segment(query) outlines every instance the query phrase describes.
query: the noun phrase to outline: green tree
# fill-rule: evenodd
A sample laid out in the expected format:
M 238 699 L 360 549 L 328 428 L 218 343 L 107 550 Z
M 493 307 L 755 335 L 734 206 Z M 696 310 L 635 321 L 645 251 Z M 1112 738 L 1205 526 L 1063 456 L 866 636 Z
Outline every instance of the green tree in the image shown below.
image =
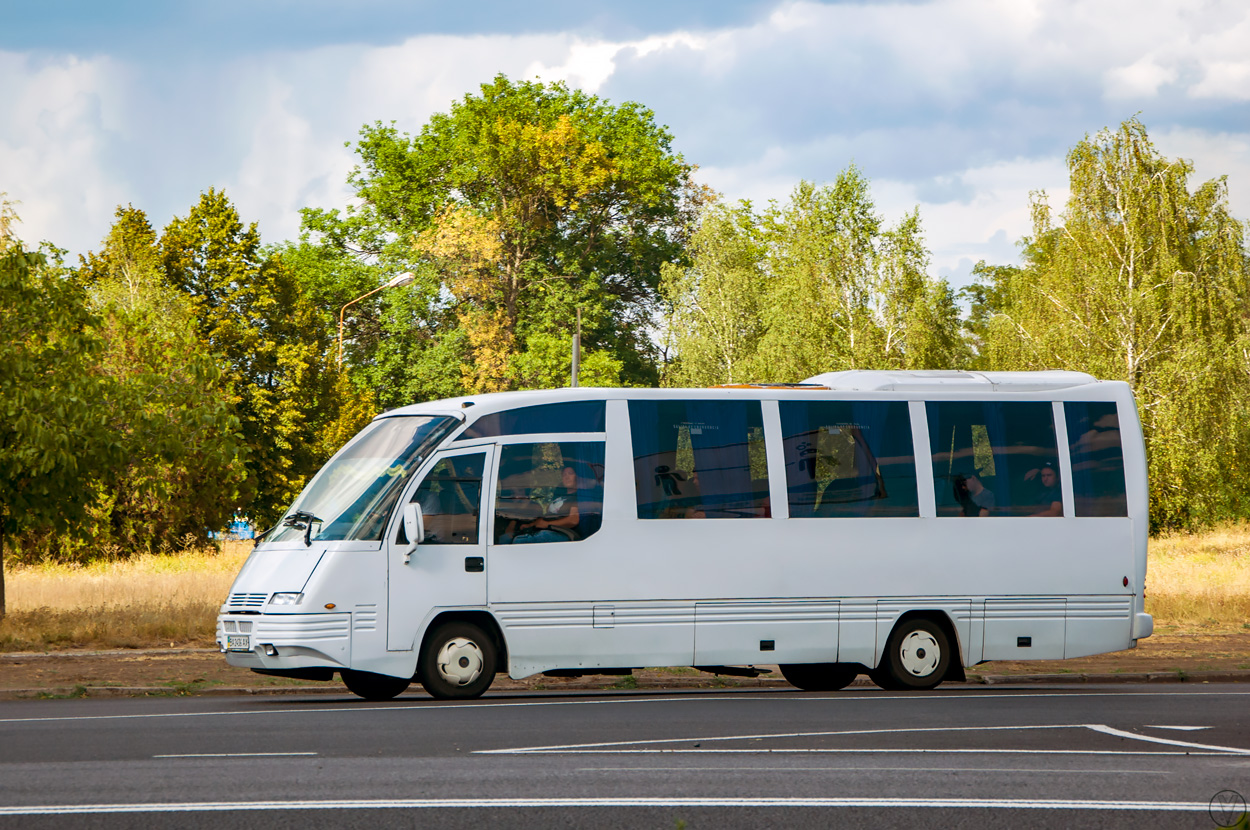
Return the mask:
M 675 382 L 795 381 L 817 373 L 850 368 L 904 369 L 955 368 L 966 363 L 969 349 L 962 335 L 955 296 L 945 282 L 930 277 L 918 213 L 912 212 L 894 227 L 885 227 L 872 202 L 868 180 L 853 166 L 825 188 L 801 181 L 785 205 L 773 205 L 758 219 L 745 204 L 735 212 L 718 207 L 707 210 L 692 240 L 690 268 L 669 268 L 665 285 L 672 310 L 669 321 L 676 355 Z
M 736 207 L 713 204 L 703 214 L 688 244 L 689 268 L 668 262 L 664 268 L 663 291 L 670 308 L 667 324 L 667 339 L 678 355 L 666 370 L 665 384 L 676 386 L 748 382 L 760 379 L 766 368 L 756 359 L 760 340 L 765 331 L 763 319 L 766 304 L 765 263 L 766 250 L 763 228 L 750 203 L 741 201 Z
M 263 252 L 256 224 L 245 226 L 224 193 L 210 188 L 184 218 L 174 218 L 159 241 L 167 280 L 190 298 L 198 325 L 198 335 L 210 351 L 224 359 L 246 450 L 250 484 L 254 489 L 251 513 L 261 525 L 275 520 L 325 459 L 322 435 L 340 416 L 333 340 L 325 325 L 324 313 L 314 307 L 280 253 Z
M 984 268 L 972 314 L 980 329 L 982 366 L 1001 369 L 1068 368 L 1130 383 L 1137 397 L 1148 449 L 1152 495 L 1151 519 L 1155 528 L 1186 526 L 1243 514 L 1250 501 L 1250 486 L 1226 473 L 1250 463 L 1250 330 L 1250 259 L 1245 248 L 1244 225 L 1231 216 L 1223 177 L 1189 189 L 1190 162 L 1162 157 L 1150 142 L 1145 126 L 1135 118 L 1079 142 L 1068 155 L 1071 197 L 1057 222 L 1043 194 L 1033 194 L 1033 235 L 1024 241 L 1024 268 Z
M 654 312 L 661 264 L 680 258 L 685 207 L 700 192 L 689 184 L 691 168 L 670 149 L 671 138 L 646 109 L 633 103 L 613 105 L 559 83 L 513 82 L 501 76 L 452 105 L 449 113 L 435 115 L 416 137 L 379 123 L 363 128 L 356 148 L 362 160 L 349 179 L 361 204 L 345 211 L 306 210 L 305 229 L 333 251 L 393 270 L 409 270 L 432 275 L 416 293 L 424 305 L 422 334 L 410 342 L 408 361 L 450 336 L 461 359 L 460 384 L 465 391 L 516 388 L 538 377 L 531 368 L 537 356 L 522 361 L 531 337 L 564 339 L 572 335 L 577 308 L 584 309 L 587 355 L 600 351 L 621 365 L 622 380 L 642 383 L 655 380 L 654 347 L 646 333 Z M 444 347 L 434 364 L 444 365 L 452 351 Z M 359 312 L 374 313 L 389 298 Z
M 0 248 L 0 505 L 0 618 L 4 613 L 3 557 L 6 538 L 28 531 L 74 532 L 84 519 L 92 497 L 91 472 L 115 464 L 122 454 L 122 445 L 112 428 L 105 403 L 112 398 L 111 384 L 96 370 L 96 359 L 103 346 L 82 288 L 49 267 L 44 254 L 25 251 L 7 230 Z
M 91 305 L 99 317 L 104 346 L 100 358 L 100 373 L 113 380 L 116 406 L 111 416 L 118 434 L 126 436 L 127 458 L 115 469 L 95 474 L 98 496 L 93 510 L 97 523 L 92 542 L 110 543 L 126 551 L 182 546 L 188 538 L 202 539 L 204 530 L 224 528 L 240 501 L 240 487 L 246 480 L 238 422 L 233 413 L 231 389 L 215 357 L 205 353 L 196 335 L 196 320 L 190 299 L 166 283 L 156 236 L 142 210 L 118 207 L 115 222 L 99 253 L 84 258 L 79 274 L 91 287 Z

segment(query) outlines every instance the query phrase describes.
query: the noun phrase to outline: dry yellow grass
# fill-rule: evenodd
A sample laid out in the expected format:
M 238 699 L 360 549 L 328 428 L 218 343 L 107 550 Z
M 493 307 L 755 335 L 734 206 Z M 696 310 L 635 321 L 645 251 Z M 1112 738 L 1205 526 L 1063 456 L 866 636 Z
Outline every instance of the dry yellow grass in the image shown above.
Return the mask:
M 19 568 L 6 572 L 8 616 L 0 623 L 0 652 L 74 648 L 128 648 L 162 646 L 212 646 L 217 611 L 252 546 L 248 543 L 226 543 L 221 552 L 207 551 L 168 555 L 144 555 L 125 560 L 103 561 L 84 566 L 46 565 Z
M 1250 629 L 1250 524 L 1231 524 L 1207 532 L 1163 536 L 1150 540 L 1148 560 L 1146 610 L 1155 616 L 1156 625 L 1162 627 L 1232 630 Z
M 216 613 L 252 544 L 227 543 L 222 551 L 166 555 L 150 555 L 83 566 L 46 565 L 14 569 L 6 574 L 9 614 L 0 624 L 0 651 L 82 648 L 127 648 L 177 645 L 212 647 Z M 1176 534 L 1150 540 L 1147 607 L 1161 630 L 1228 631 L 1250 629 L 1250 524 L 1237 524 L 1197 534 Z

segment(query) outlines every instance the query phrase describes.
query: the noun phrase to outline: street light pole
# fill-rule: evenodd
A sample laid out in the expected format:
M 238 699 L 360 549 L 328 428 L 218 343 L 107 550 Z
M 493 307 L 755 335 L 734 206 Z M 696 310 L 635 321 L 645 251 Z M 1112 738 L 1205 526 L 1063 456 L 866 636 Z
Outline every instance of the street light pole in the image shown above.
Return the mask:
M 388 288 L 400 287 L 409 284 L 415 279 L 415 275 L 410 272 L 404 272 L 394 277 L 381 286 L 350 301 L 342 307 L 340 314 L 338 344 L 338 365 L 341 370 L 343 358 L 344 323 L 346 309 L 350 306 L 359 301 Z

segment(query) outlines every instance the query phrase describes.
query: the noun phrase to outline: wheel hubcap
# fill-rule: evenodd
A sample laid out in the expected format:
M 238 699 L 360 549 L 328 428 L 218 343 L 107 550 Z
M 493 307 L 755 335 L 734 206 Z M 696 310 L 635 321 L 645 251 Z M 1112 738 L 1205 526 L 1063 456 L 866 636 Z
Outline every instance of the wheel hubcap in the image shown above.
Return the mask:
M 473 682 L 481 675 L 484 662 L 482 651 L 475 642 L 463 638 L 453 638 L 443 645 L 437 656 L 438 671 L 445 680 L 457 686 L 464 686 Z
M 932 674 L 936 669 L 940 660 L 940 650 L 936 641 L 931 634 L 923 631 L 912 631 L 904 638 L 901 644 L 900 655 L 902 667 L 912 676 L 923 677 Z

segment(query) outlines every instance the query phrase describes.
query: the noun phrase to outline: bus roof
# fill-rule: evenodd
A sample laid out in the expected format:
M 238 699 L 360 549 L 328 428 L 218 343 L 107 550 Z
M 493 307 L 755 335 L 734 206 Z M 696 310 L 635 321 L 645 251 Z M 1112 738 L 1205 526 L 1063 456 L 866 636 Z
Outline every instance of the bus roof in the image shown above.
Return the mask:
M 1089 374 L 1069 371 L 1013 372 L 901 371 L 852 370 L 820 374 L 807 379 L 800 384 L 739 384 L 695 390 L 599 388 L 590 387 L 506 392 L 474 395 L 419 403 L 382 413 L 378 417 L 423 414 L 449 414 L 472 420 L 480 415 L 516 407 L 569 400 L 666 397 L 685 392 L 699 391 L 707 395 L 734 394 L 739 391 L 778 392 L 830 391 L 987 393 L 1040 392 L 1065 389 L 1102 383 Z
M 950 370 L 908 371 L 850 370 L 846 371 L 823 373 L 806 379 L 803 383 L 823 386 L 832 390 L 847 391 L 989 391 L 1022 392 L 1061 389 L 1098 383 L 1097 379 L 1087 373 L 1071 371 L 1055 370 L 1031 372 L 973 372 Z

